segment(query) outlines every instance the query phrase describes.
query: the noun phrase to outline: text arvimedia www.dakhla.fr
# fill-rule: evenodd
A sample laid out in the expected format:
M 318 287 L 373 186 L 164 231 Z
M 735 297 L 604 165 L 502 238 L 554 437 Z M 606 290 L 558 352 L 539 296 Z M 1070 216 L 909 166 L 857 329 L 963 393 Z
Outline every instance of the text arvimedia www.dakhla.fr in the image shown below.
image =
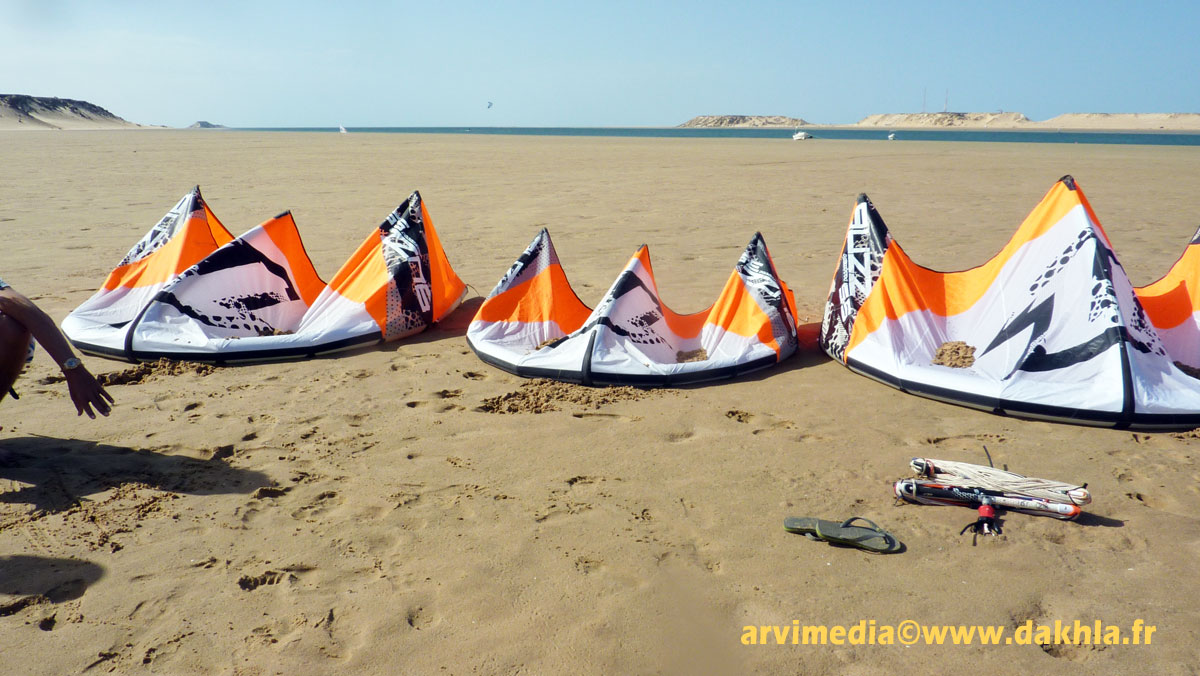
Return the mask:
M 1030 620 L 1014 627 L 999 625 L 925 625 L 912 620 L 905 620 L 896 624 L 880 624 L 873 620 L 863 620 L 847 625 L 807 625 L 797 620 L 785 625 L 743 625 L 740 640 L 743 645 L 1056 645 L 1150 646 L 1157 627 L 1137 618 L 1129 627 L 1106 623 L 1100 620 L 1065 622 L 1057 619 L 1052 623 L 1036 623 Z

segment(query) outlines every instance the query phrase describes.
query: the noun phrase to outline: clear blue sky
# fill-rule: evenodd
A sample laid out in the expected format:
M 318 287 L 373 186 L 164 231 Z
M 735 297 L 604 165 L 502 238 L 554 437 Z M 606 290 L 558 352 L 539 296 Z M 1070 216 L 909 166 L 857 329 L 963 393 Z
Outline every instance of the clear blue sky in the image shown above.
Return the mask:
M 943 110 L 947 91 L 954 111 L 1018 111 L 1038 120 L 1069 112 L 1200 112 L 1200 2 L 773 2 L 760 0 L 667 2 L 611 0 L 526 2 L 311 2 L 306 0 L 225 2 L 157 0 L 0 0 L 0 92 L 86 99 L 134 122 L 183 127 L 199 119 L 234 126 L 670 126 L 701 114 L 780 114 L 820 123 L 850 123 L 872 113 L 921 111 Z

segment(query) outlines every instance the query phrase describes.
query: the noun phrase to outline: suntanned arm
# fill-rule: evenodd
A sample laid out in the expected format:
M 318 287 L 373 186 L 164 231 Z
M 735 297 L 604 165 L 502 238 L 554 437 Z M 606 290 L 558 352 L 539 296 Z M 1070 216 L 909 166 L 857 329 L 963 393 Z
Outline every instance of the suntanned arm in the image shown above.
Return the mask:
M 68 360 L 75 356 L 68 342 L 52 319 L 26 297 L 10 287 L 0 289 L 0 312 L 23 325 L 60 367 Z M 106 416 L 110 413 L 112 398 L 85 367 L 81 366 L 63 370 L 78 415 L 86 414 L 92 418 L 96 418 L 92 408 Z

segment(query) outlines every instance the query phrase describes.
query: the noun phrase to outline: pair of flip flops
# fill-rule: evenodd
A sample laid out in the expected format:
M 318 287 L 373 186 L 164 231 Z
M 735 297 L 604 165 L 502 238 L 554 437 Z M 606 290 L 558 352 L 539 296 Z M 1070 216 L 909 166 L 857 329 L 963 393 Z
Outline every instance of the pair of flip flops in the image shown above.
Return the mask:
M 853 517 L 841 523 L 808 517 L 788 517 L 784 523 L 784 528 L 789 532 L 802 534 L 811 539 L 829 542 L 833 544 L 854 547 L 873 553 L 886 554 L 901 552 L 904 546 L 892 535 L 867 519 L 859 517 Z M 857 520 L 868 526 L 854 525 Z

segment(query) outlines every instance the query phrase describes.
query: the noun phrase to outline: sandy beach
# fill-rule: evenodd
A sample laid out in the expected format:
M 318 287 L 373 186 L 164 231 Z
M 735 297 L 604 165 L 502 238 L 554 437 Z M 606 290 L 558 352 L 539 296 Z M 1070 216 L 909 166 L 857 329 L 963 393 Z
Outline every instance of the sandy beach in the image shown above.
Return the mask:
M 59 320 L 92 294 L 120 257 L 194 184 L 234 235 L 290 208 L 318 272 L 327 280 L 370 230 L 415 188 L 421 191 L 450 260 L 470 289 L 464 306 L 436 328 L 414 338 L 334 358 L 283 364 L 131 374 L 108 388 L 118 403 L 107 420 L 76 419 L 55 365 L 42 351 L 0 407 L 0 629 L 7 674 L 666 674 L 1125 673 L 1192 674 L 1197 663 L 1200 541 L 1200 435 L 1132 433 L 1009 419 L 910 396 L 854 374 L 813 349 L 749 378 L 601 402 L 563 401 L 554 412 L 500 414 L 480 410 L 485 399 L 519 390 L 524 381 L 481 363 L 463 339 L 474 309 L 540 228 L 548 227 L 575 291 L 592 305 L 641 243 L 649 244 L 662 297 L 678 312 L 695 312 L 713 302 L 753 232 L 763 232 L 779 272 L 795 292 L 801 322 L 818 322 L 855 197 L 866 191 L 905 250 L 921 264 L 944 270 L 974 267 L 996 253 L 1056 179 L 1071 173 L 1085 192 L 1136 285 L 1164 275 L 1199 226 L 1200 149 L 1191 147 L 715 139 L 663 139 L 224 132 L 145 131 L 0 132 L 0 276 Z M 1010 513 L 1001 538 L 958 535 L 977 515 L 966 508 L 898 505 L 889 488 L 918 456 L 986 464 L 985 445 L 996 463 L 1023 474 L 1088 484 L 1095 499 L 1077 523 Z M 1104 622 L 1127 630 L 1139 619 L 1158 628 L 1151 645 L 1081 646 L 995 645 L 741 645 L 744 625 L 855 624 L 1002 625 Z M 882 557 L 811 541 L 782 529 L 785 516 L 869 517 L 904 541 L 906 552 Z M 93 373 L 121 373 L 132 365 L 88 357 Z

